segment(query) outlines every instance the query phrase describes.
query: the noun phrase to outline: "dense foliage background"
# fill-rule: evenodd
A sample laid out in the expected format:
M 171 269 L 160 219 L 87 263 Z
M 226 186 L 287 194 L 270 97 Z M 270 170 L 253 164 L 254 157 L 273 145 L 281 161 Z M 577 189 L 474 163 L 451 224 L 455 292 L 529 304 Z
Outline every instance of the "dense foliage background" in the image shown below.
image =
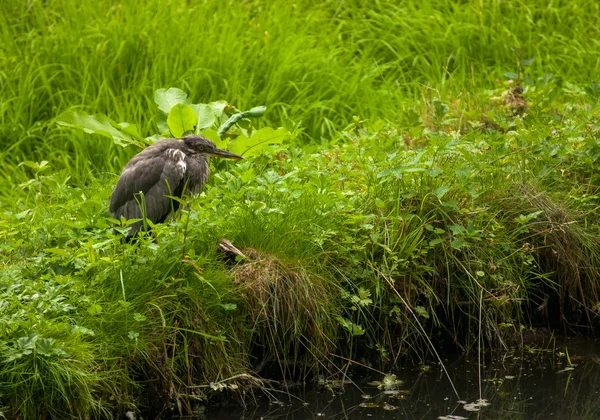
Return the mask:
M 351 358 L 380 368 L 434 353 L 441 344 L 467 351 L 479 341 L 499 349 L 520 342 L 534 327 L 547 326 L 573 332 L 591 331 L 598 325 L 600 273 L 598 166 L 600 151 L 600 5 L 591 1 L 373 1 L 244 1 L 85 1 L 33 0 L 0 2 L 0 316 L 0 417 L 101 417 L 154 404 L 183 412 L 223 390 L 235 392 L 260 387 L 259 375 L 290 378 L 340 375 Z M 193 104 L 225 100 L 231 105 L 204 134 L 216 140 L 214 129 L 235 111 L 266 104 L 265 117 L 245 120 L 228 134 L 225 145 L 236 150 L 259 133 L 284 133 L 241 163 L 213 162 L 213 175 L 204 193 L 138 245 L 123 244 L 112 232 L 107 201 L 121 169 L 143 143 L 169 131 L 157 89 L 179 88 Z M 90 113 L 113 130 L 134 131 L 137 141 L 125 146 L 107 133 L 64 120 Z M 246 255 L 234 261 L 217 251 L 220 238 L 228 239 Z

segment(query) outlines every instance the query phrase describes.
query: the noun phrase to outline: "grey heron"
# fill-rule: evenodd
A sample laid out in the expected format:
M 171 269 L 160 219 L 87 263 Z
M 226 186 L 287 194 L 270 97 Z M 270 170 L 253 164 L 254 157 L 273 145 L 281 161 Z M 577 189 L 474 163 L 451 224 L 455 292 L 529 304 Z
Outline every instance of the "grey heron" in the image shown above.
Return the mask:
M 184 193 L 193 195 L 200 192 L 208 179 L 209 171 L 208 156 L 240 160 L 242 157 L 216 147 L 213 142 L 201 136 L 187 136 L 179 139 L 171 138 L 158 141 L 134 156 L 124 168 L 110 199 L 110 211 L 114 219 L 140 219 L 144 217 L 154 223 L 163 223 L 170 213 L 179 209 L 180 202 L 169 197 L 181 198 Z M 126 238 L 128 242 L 144 225 L 144 220 L 132 224 Z

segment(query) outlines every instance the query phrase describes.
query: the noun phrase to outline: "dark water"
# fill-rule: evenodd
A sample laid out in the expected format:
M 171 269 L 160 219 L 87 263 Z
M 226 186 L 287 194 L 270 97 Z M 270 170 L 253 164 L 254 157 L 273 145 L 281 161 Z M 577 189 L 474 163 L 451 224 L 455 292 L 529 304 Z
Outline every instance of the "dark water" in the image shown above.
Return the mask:
M 267 419 L 305 420 L 314 419 L 386 420 L 395 419 L 528 419 L 600 419 L 600 346 L 595 342 L 587 340 L 568 340 L 556 345 L 554 352 L 532 349 L 517 353 L 506 352 L 500 356 L 486 356 L 479 375 L 477 355 L 444 362 L 452 384 L 437 362 L 422 366 L 394 372 L 402 384 L 382 389 L 367 383 L 374 380 L 384 380 L 382 375 L 374 373 L 362 378 L 351 378 L 355 383 L 337 387 L 338 383 L 293 388 L 285 392 L 275 390 L 263 393 L 257 404 L 244 408 L 233 406 L 209 409 L 194 418 L 215 420 L 236 419 L 252 420 Z M 486 406 L 469 406 L 469 403 L 476 403 L 481 397 L 490 404 Z

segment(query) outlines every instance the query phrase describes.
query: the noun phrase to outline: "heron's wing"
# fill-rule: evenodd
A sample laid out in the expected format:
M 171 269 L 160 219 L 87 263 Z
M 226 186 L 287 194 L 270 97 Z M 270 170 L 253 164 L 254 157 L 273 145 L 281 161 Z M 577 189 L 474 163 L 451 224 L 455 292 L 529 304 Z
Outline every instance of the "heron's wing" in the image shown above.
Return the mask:
M 171 212 L 171 201 L 167 196 L 176 195 L 176 191 L 181 187 L 186 171 L 185 154 L 178 149 L 168 149 L 159 155 L 136 160 L 127 165 L 116 186 L 111 197 L 110 210 L 114 218 L 119 219 L 122 215 L 127 219 L 142 218 L 142 211 L 140 207 L 141 197 L 140 192 L 143 193 L 145 213 L 147 218 L 155 223 L 163 220 Z

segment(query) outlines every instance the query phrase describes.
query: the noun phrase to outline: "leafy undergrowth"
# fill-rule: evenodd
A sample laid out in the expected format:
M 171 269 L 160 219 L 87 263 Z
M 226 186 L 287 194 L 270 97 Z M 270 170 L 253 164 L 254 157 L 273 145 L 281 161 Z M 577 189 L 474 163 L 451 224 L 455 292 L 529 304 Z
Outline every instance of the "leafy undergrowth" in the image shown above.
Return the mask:
M 597 158 L 600 147 L 597 96 L 546 80 L 520 88 L 508 86 L 480 94 L 478 106 L 468 112 L 460 101 L 422 103 L 424 111 L 407 116 L 404 126 L 357 119 L 329 146 L 273 145 L 241 163 L 215 162 L 214 175 L 203 193 L 168 223 L 154 227 L 153 234 L 134 245 L 122 244 L 112 230 L 106 202 L 116 178 L 90 179 L 86 186 L 76 186 L 46 163 L 28 163 L 20 169 L 31 179 L 6 194 L 14 199 L 3 204 L 0 239 L 0 404 L 6 416 L 25 418 L 58 417 L 110 417 L 114 411 L 149 406 L 185 412 L 222 390 L 243 393 L 261 384 L 258 375 L 298 379 L 318 372 L 333 376 L 345 370 L 345 360 L 361 358 L 380 367 L 407 357 L 419 357 L 446 340 L 468 350 L 481 334 L 491 346 L 506 346 L 518 340 L 523 330 L 541 323 L 591 329 L 598 325 L 600 273 Z M 246 256 L 233 259 L 218 250 L 219 239 L 227 238 Z

